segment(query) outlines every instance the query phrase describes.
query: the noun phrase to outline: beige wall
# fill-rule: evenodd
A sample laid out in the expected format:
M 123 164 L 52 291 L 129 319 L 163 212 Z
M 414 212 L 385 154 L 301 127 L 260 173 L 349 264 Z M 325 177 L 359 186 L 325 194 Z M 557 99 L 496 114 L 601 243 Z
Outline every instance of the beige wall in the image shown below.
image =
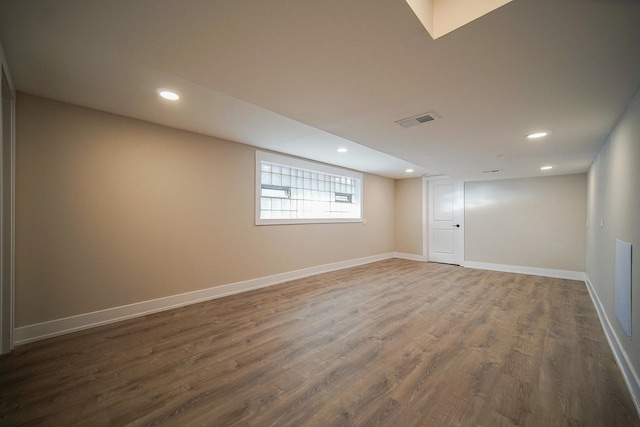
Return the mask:
M 469 261 L 585 272 L 586 220 L 586 174 L 523 179 L 470 182 L 465 184 L 465 260 Z
M 364 196 L 366 224 L 254 226 L 254 147 L 235 143 L 19 93 L 17 107 L 16 282 L 16 327 L 314 266 L 392 252 L 422 255 L 422 179 L 393 180 L 365 173 Z M 586 174 L 518 180 L 466 183 L 465 260 L 470 261 L 580 271 L 584 271 L 585 239 Z
M 640 342 L 635 338 L 640 329 L 640 298 L 635 297 L 640 295 L 640 93 L 638 91 L 591 167 L 589 172 L 588 191 L 587 274 L 618 340 L 629 357 L 630 362 L 635 372 L 640 372 Z M 633 340 L 628 339 L 624 331 L 616 319 L 614 303 L 615 257 L 615 242 L 616 238 L 632 244 L 632 326 Z M 599 226 L 603 220 L 603 227 Z
M 395 250 L 401 253 L 423 256 L 423 220 L 422 216 L 423 192 L 422 178 L 414 178 L 412 179 L 406 179 L 396 180 L 395 185 Z
M 254 226 L 254 147 L 178 130 L 20 93 L 17 100 L 16 221 L 16 327 L 294 270 L 394 251 L 394 180 L 364 174 L 364 212 L 367 224 L 347 224 Z

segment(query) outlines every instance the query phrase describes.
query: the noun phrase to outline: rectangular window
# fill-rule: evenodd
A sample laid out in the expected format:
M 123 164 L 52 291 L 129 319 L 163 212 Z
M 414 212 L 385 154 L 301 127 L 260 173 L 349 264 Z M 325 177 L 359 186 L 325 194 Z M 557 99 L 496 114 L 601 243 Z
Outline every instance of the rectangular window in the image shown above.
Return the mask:
M 261 197 L 278 198 L 290 198 L 291 194 L 291 188 L 289 187 L 268 185 L 263 183 L 261 186 Z
M 335 194 L 335 201 L 341 203 L 351 203 L 352 201 L 352 194 L 336 193 Z
M 280 224 L 347 222 L 362 222 L 362 174 L 350 170 L 266 152 L 256 151 L 256 225 Z

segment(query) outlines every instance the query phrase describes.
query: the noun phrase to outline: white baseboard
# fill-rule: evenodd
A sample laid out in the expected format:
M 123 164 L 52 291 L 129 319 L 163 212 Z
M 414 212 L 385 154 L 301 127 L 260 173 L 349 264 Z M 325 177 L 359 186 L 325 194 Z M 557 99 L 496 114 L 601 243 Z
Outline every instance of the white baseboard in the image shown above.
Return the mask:
M 597 312 L 607 339 L 615 359 L 620 369 L 636 409 L 636 411 L 640 416 L 640 380 L 620 342 L 620 340 L 614 329 L 590 280 L 585 272 L 585 282 L 590 295 Z M 627 339 L 625 335 L 624 339 Z
M 317 266 L 250 280 L 223 285 L 206 289 L 165 297 L 78 315 L 20 327 L 14 329 L 14 344 L 18 345 L 111 323 L 205 301 L 274 285 L 314 275 L 384 260 L 394 258 L 395 253 L 387 253 L 378 255 Z
M 549 269 L 532 267 L 498 264 L 470 261 L 464 261 L 462 266 L 466 268 L 471 268 L 496 271 L 515 273 L 540 276 L 566 279 L 583 281 L 585 273 L 576 271 Z
M 397 258 L 415 261 L 420 261 L 425 262 L 427 261 L 426 257 L 422 255 L 410 254 L 407 253 L 395 252 L 393 257 Z

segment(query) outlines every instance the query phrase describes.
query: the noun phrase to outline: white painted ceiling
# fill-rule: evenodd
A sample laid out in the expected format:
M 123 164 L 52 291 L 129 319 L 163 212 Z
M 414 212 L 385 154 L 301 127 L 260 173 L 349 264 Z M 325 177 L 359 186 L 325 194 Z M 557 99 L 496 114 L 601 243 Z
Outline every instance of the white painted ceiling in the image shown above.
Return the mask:
M 441 173 L 466 180 L 525 177 L 585 172 L 640 84 L 640 0 L 516 0 L 434 41 L 404 0 L 4 0 L 0 0 L 0 36 L 15 86 L 20 91 L 395 178 Z M 394 121 L 433 110 L 442 119 L 407 129 Z M 174 89 L 182 98 L 174 103 L 158 98 L 157 88 Z M 542 129 L 552 133 L 536 143 L 526 140 L 524 135 Z M 335 152 L 340 145 L 350 149 L 345 155 Z M 542 165 L 554 165 L 552 171 L 540 172 Z M 485 174 L 482 170 L 501 169 L 501 173 Z

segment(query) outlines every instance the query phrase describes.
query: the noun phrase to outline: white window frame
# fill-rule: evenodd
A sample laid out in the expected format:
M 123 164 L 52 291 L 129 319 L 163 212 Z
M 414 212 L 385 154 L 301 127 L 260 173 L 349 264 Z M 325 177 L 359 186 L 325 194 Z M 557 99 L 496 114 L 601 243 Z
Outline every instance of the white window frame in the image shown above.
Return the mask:
M 363 209 L 364 203 L 363 199 L 364 185 L 363 174 L 355 171 L 306 160 L 291 157 L 278 154 L 265 152 L 256 150 L 255 176 L 255 225 L 306 224 L 343 223 L 363 223 Z M 336 175 L 356 179 L 359 184 L 359 195 L 360 202 L 358 218 L 298 218 L 264 219 L 260 218 L 261 209 L 262 171 L 262 161 L 290 167 L 308 170 L 319 173 Z

